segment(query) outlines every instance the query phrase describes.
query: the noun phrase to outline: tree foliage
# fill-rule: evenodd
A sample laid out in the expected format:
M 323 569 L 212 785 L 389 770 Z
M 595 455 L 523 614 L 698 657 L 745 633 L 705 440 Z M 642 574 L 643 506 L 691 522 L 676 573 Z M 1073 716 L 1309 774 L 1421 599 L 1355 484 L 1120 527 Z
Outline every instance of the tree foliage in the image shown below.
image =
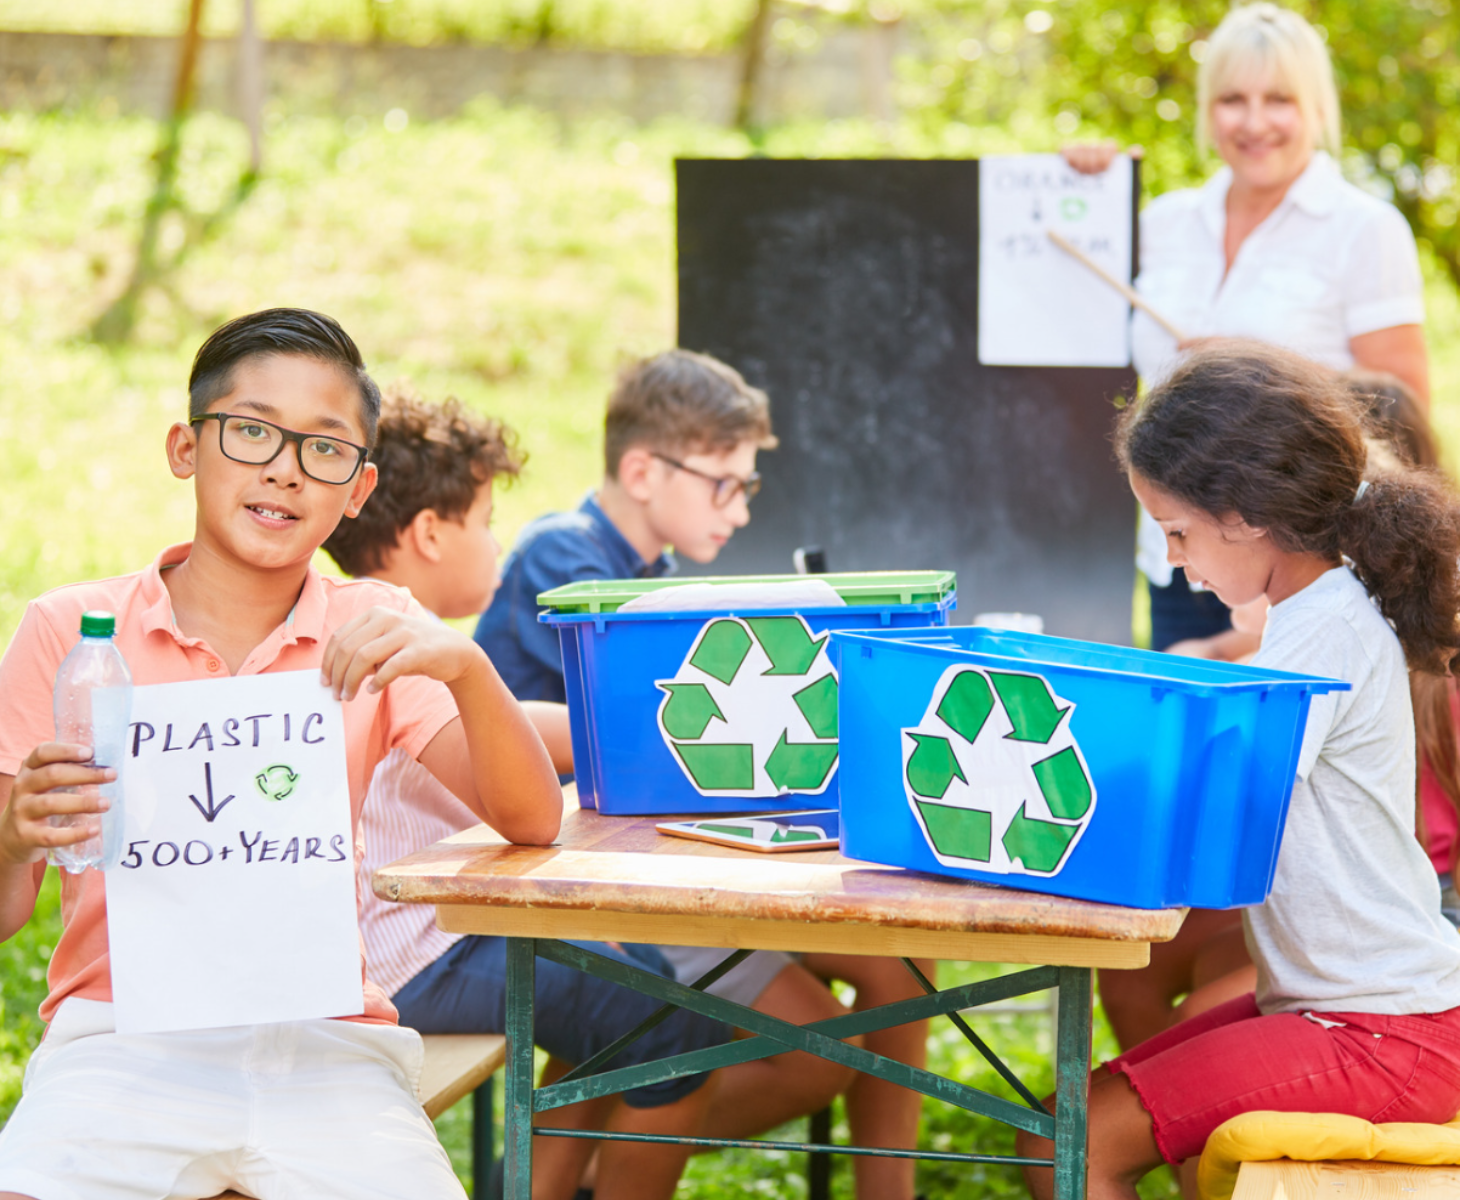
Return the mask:
M 1207 39 L 1228 8 L 1226 0 L 1132 0 L 1116 5 L 1107 0 L 996 0 L 980 8 L 946 0 L 925 17 L 929 48 L 923 64 L 910 72 L 915 107 L 925 119 L 1009 123 L 1027 144 L 1054 146 L 1075 137 L 1108 136 L 1147 148 L 1146 186 L 1155 192 L 1196 182 L 1210 173 L 1215 161 L 1202 159 L 1196 147 L 1196 77 Z M 1392 201 L 1460 284 L 1460 210 L 1452 165 L 1460 151 L 1460 17 L 1449 0 L 1300 0 L 1292 4 L 1325 35 L 1335 66 L 1344 118 L 1344 168 L 1349 177 Z

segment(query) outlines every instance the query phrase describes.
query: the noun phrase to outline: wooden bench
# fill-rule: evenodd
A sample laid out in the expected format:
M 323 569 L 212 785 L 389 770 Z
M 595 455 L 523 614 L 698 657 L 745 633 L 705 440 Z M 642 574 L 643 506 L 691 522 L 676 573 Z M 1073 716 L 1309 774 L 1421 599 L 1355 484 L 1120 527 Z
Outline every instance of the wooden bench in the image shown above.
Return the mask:
M 433 1119 L 445 1112 L 468 1094 L 474 1094 L 472 1154 L 474 1180 L 484 1185 L 493 1157 L 492 1075 L 504 1065 L 506 1054 L 505 1038 L 498 1035 L 468 1034 L 464 1035 L 429 1035 L 424 1037 L 425 1055 L 418 1094 L 427 1115 Z M 214 1200 L 250 1200 L 241 1193 L 229 1190 Z
M 1232 1200 L 1453 1200 L 1460 1195 L 1460 1166 L 1424 1166 L 1372 1161 L 1301 1162 L 1284 1160 L 1242 1163 Z
M 505 1064 L 506 1039 L 498 1034 L 438 1034 L 424 1036 L 425 1056 L 418 1094 L 426 1114 L 434 1120 L 468 1094 L 473 1093 Z

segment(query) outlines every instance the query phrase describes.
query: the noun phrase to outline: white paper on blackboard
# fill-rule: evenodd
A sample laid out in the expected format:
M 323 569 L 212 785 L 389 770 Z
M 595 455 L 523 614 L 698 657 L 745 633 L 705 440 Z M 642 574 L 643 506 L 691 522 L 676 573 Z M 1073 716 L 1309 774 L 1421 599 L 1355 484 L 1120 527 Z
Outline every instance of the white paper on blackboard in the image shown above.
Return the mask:
M 978 357 L 986 365 L 1120 367 L 1129 366 L 1129 305 L 1116 290 L 1049 240 L 1048 231 L 1055 230 L 1123 283 L 1130 284 L 1133 187 L 1133 162 L 1123 154 L 1101 175 L 1076 173 L 1058 154 L 986 157 L 980 160 L 980 209 Z

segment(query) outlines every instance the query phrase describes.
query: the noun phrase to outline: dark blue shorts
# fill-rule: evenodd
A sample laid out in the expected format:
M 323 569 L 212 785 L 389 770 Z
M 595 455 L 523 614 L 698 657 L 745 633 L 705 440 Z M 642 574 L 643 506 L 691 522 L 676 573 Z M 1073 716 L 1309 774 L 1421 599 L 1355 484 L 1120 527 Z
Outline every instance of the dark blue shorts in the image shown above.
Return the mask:
M 505 1033 L 506 938 L 468 935 L 462 938 L 435 962 L 416 975 L 393 997 L 402 1024 L 423 1033 Z M 539 957 L 535 965 L 535 1044 L 552 1055 L 572 1064 L 582 1063 L 659 1009 L 659 1000 Z M 731 1041 L 733 1034 L 729 1025 L 683 1010 L 679 1010 L 619 1053 L 609 1066 L 626 1067 Z M 674 980 L 674 971 L 654 946 L 624 943 L 621 950 L 596 941 L 571 943 Z M 625 1092 L 625 1101 L 636 1109 L 668 1105 L 699 1088 L 708 1076 L 700 1074 Z
M 1163 651 L 1178 641 L 1210 637 L 1231 628 L 1230 610 L 1210 591 L 1192 591 L 1181 568 L 1175 568 L 1171 585 L 1164 588 L 1149 582 L 1151 633 L 1151 649 Z

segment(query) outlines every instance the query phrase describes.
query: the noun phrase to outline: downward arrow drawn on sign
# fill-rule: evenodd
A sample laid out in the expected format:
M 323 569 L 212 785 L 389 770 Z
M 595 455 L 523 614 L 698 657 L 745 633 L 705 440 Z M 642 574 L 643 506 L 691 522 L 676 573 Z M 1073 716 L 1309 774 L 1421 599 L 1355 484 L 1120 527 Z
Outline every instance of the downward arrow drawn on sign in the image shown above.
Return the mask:
M 205 761 L 205 789 L 207 800 L 206 806 L 194 795 L 189 795 L 190 799 L 204 817 L 208 823 L 212 823 L 226 805 L 236 797 L 231 794 L 215 805 L 211 775 L 211 764 Z

